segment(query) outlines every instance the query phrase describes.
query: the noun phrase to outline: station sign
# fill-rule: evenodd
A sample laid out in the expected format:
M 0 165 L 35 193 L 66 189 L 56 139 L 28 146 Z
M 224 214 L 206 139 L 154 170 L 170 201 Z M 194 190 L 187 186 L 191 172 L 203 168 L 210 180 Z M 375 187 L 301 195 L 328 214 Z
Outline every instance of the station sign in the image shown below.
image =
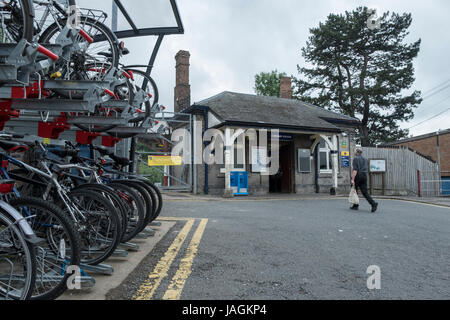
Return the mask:
M 148 159 L 148 164 L 150 167 L 159 166 L 157 167 L 166 166 L 180 166 L 183 164 L 181 156 L 149 156 Z
M 294 135 L 289 133 L 281 133 L 281 132 L 278 134 L 274 134 L 272 135 L 272 139 L 278 139 L 280 141 L 293 141 L 294 139 Z
M 341 154 L 341 166 L 344 168 L 349 168 L 350 166 L 350 152 L 348 151 L 342 151 Z

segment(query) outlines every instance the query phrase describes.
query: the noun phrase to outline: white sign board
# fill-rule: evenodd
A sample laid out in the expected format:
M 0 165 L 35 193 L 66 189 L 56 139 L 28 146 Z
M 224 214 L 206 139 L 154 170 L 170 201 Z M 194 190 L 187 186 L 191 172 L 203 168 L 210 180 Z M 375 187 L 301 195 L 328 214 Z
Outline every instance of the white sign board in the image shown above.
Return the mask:
M 265 147 L 253 147 L 252 150 L 252 172 L 255 173 L 266 173 L 268 169 L 267 168 L 267 148 Z
M 385 173 L 386 171 L 386 160 L 370 160 L 370 167 L 369 169 L 371 173 Z

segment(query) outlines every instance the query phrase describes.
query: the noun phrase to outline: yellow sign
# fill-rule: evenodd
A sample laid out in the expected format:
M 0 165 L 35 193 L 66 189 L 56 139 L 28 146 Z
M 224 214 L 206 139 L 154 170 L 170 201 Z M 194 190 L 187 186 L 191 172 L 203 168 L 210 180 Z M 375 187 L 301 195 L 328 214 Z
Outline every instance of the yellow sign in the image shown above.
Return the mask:
M 46 145 L 50 145 L 51 143 L 51 139 L 47 138 L 44 138 L 43 140 L 43 144 Z
M 342 151 L 341 154 L 341 155 L 345 157 L 349 157 L 350 156 L 350 152 L 346 151 Z
M 178 156 L 149 156 L 148 159 L 148 165 L 151 166 L 181 166 L 182 164 L 182 157 Z

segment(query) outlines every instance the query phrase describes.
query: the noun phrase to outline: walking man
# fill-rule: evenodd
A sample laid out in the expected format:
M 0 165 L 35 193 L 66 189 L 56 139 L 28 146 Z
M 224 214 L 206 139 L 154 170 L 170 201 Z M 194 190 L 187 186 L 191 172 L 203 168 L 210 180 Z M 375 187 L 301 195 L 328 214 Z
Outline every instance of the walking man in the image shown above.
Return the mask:
M 362 156 L 363 152 L 361 148 L 357 148 L 353 162 L 352 186 L 355 186 L 356 191 L 360 190 L 366 199 L 372 207 L 372 213 L 376 213 L 378 205 L 371 197 L 368 192 L 367 187 L 368 164 L 368 160 Z M 359 205 L 355 205 L 350 209 L 357 210 L 359 209 Z

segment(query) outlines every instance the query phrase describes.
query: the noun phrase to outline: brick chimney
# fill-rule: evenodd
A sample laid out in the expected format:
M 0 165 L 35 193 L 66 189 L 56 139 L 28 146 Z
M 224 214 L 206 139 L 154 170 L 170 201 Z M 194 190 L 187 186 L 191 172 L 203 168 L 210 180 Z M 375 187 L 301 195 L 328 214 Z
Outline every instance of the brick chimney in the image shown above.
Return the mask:
M 191 101 L 191 89 L 189 81 L 190 53 L 182 50 L 177 53 L 175 57 L 176 63 L 176 80 L 174 108 L 175 112 L 179 112 L 186 108 L 190 107 Z
M 280 83 L 280 97 L 286 99 L 292 99 L 292 81 L 290 77 L 282 77 Z

